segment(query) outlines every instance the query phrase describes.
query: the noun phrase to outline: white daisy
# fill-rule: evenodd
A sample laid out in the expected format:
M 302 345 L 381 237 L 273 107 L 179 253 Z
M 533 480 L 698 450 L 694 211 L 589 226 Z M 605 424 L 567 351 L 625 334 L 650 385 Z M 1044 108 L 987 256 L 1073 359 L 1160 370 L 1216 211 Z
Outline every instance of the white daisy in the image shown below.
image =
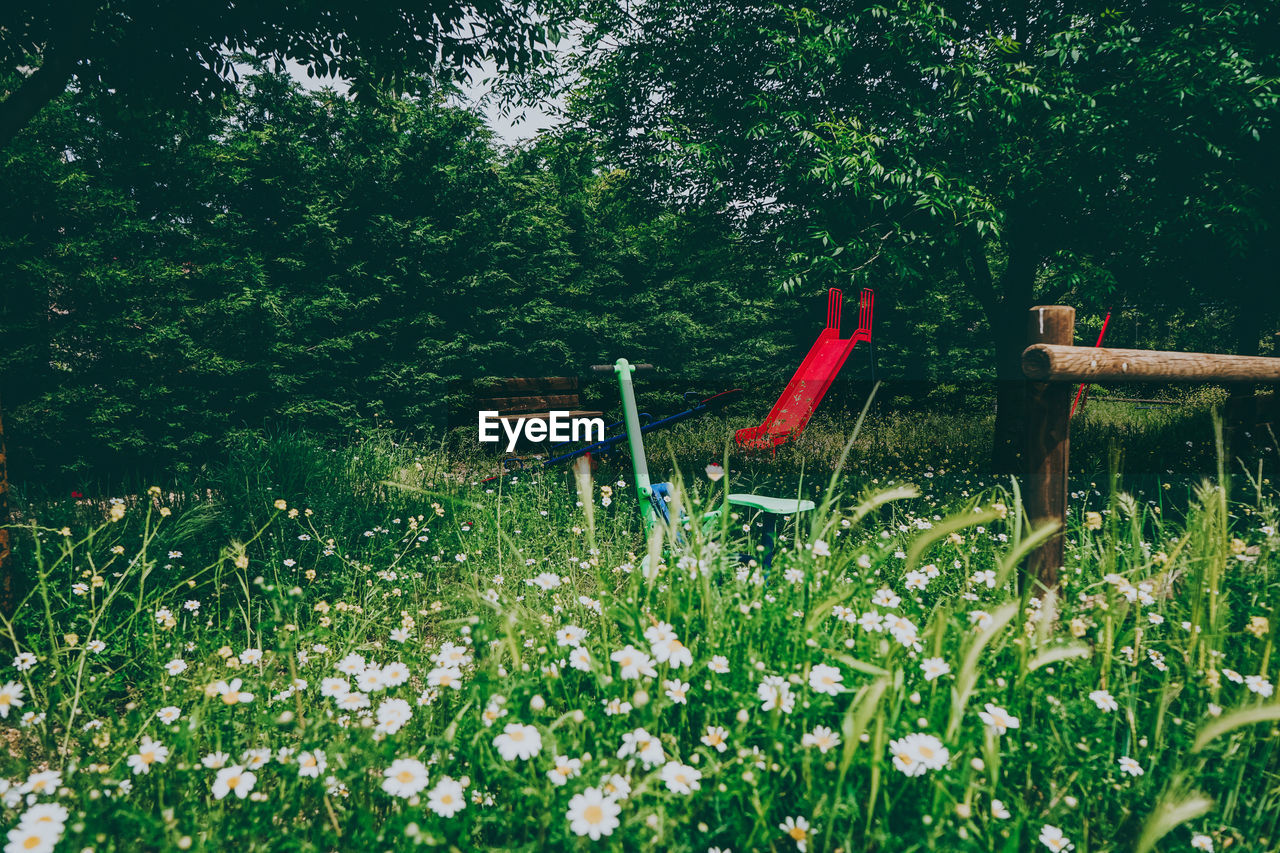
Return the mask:
M 448 818 L 453 816 L 466 807 L 465 791 L 461 783 L 445 776 L 437 783 L 428 794 L 428 808 L 437 815 Z
M 591 666 L 591 655 L 585 647 L 575 647 L 569 654 L 569 666 L 574 669 L 585 672 L 590 670 Z
M 1099 710 L 1111 712 L 1118 710 L 1118 703 L 1108 691 L 1103 689 L 1093 690 L 1089 695 L 1089 699 L 1093 701 Z
M 1118 759 L 1118 763 L 1121 771 L 1131 776 L 1135 777 L 1143 775 L 1144 770 L 1140 763 L 1130 757 L 1126 756 Z
M 215 693 L 220 696 L 223 703 L 229 705 L 252 703 L 254 694 L 240 690 L 242 683 L 241 679 L 235 678 L 229 682 L 223 681 L 216 682 L 214 686 Z
M 666 680 L 663 682 L 665 695 L 673 702 L 677 704 L 687 704 L 687 696 L 690 686 L 688 682 L 682 682 L 677 679 L 675 680 Z
M 0 687 L 0 717 L 7 718 L 11 708 L 21 708 L 24 704 L 24 686 L 17 682 L 10 681 Z
M 412 718 L 412 709 L 408 702 L 402 699 L 394 698 L 381 702 L 376 712 L 376 724 L 375 731 L 386 734 L 395 734 Z
M 722 727 L 716 726 L 708 726 L 705 733 L 700 739 L 703 744 L 717 750 L 717 752 L 722 753 L 726 751 L 728 747 L 727 741 L 729 732 Z
M 318 749 L 313 751 L 305 751 L 298 754 L 297 761 L 299 777 L 318 778 L 327 769 L 327 759 L 323 750 Z
M 9 842 L 5 847 L 5 851 L 22 851 L 22 853 L 53 853 L 62 833 L 63 826 L 46 823 L 36 823 L 32 824 L 20 823 L 17 827 L 8 831 L 7 836 Z
M 567 625 L 556 632 L 557 645 L 564 646 L 579 647 L 587 635 L 587 632 L 582 628 L 572 625 Z
M 835 696 L 842 692 L 842 674 L 838 668 L 824 664 L 818 664 L 811 668 L 809 676 L 809 685 L 811 689 L 820 694 Z
M 425 788 L 428 782 L 428 774 L 426 766 L 420 760 L 409 758 L 401 758 L 394 761 L 383 773 L 384 777 L 382 789 L 389 794 L 406 799 L 417 795 Z
M 503 759 L 509 761 L 517 759 L 526 760 L 533 758 L 540 752 L 542 744 L 541 736 L 539 732 L 534 726 L 512 723 L 506 725 L 503 733 L 494 738 L 493 744 Z
M 1054 853 L 1062 853 L 1072 849 L 1073 845 L 1060 828 L 1047 824 L 1042 827 L 1039 839 L 1048 849 Z
M 1003 735 L 1010 729 L 1015 729 L 1020 727 L 1019 719 L 1011 715 L 1004 709 L 987 702 L 984 711 L 979 712 L 979 716 L 982 720 L 995 734 Z
M 825 754 L 831 749 L 840 745 L 842 738 L 831 729 L 824 726 L 816 726 L 812 732 L 806 733 L 802 736 L 802 747 L 817 747 L 821 753 Z
M 688 794 L 700 789 L 700 781 L 702 774 L 694 768 L 679 762 L 671 761 L 662 766 L 661 777 L 669 791 L 680 794 Z
M 553 785 L 562 786 L 570 779 L 580 775 L 582 763 L 580 759 L 562 755 L 556 757 L 553 768 L 546 773 Z
M 233 765 L 219 770 L 212 786 L 212 792 L 216 800 L 224 799 L 229 793 L 234 793 L 240 799 L 247 797 L 252 790 L 256 782 L 255 774 L 238 765 Z
M 919 776 L 930 770 L 937 770 L 945 766 L 949 759 L 949 752 L 935 736 L 923 733 L 912 733 L 900 739 L 891 741 L 890 746 L 894 766 L 907 776 Z
M 382 668 L 382 676 L 387 686 L 392 687 L 398 686 L 408 681 L 410 677 L 411 673 L 408 667 L 404 663 L 397 661 L 393 661 Z
M 635 754 L 648 768 L 665 763 L 665 754 L 660 741 L 642 728 L 638 728 L 630 732 L 624 733 L 622 745 L 617 752 L 617 758 L 622 759 Z
M 580 836 L 586 836 L 594 840 L 611 835 L 620 824 L 618 817 L 622 809 L 614 799 L 606 796 L 598 788 L 587 788 L 583 793 L 575 795 L 571 800 L 566 815 L 571 831 Z
M 807 850 L 809 835 L 810 823 L 803 817 L 792 817 L 788 816 L 779 827 L 783 833 L 794 841 L 798 850 L 802 853 Z
M 642 674 L 649 677 L 656 677 L 656 670 L 649 655 L 629 644 L 621 649 L 612 653 L 611 660 L 619 664 L 621 669 L 620 676 L 623 680 L 639 679 Z
M 920 667 L 924 674 L 926 681 L 931 681 L 949 673 L 951 670 L 949 664 L 943 659 L 939 657 L 925 658 L 921 663 Z
M 433 669 L 428 673 L 427 682 L 428 686 L 448 688 L 456 691 L 461 689 L 463 685 L 463 678 L 461 670 L 455 667 L 442 666 Z
M 167 762 L 169 754 L 169 749 L 161 743 L 154 741 L 149 737 L 144 736 L 136 753 L 131 755 L 127 759 L 127 763 L 135 775 L 144 774 L 149 774 L 152 764 L 162 764 Z

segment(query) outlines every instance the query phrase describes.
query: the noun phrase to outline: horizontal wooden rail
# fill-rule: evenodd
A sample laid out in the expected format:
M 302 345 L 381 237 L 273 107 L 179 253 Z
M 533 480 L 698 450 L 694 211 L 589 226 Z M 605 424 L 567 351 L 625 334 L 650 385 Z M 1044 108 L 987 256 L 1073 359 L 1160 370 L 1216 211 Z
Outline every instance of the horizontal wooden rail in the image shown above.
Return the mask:
M 1033 344 L 1022 353 L 1022 369 L 1029 380 L 1043 382 L 1174 381 L 1207 382 L 1280 382 L 1280 358 L 1241 356 L 1234 355 L 1083 347 L 1047 344 Z

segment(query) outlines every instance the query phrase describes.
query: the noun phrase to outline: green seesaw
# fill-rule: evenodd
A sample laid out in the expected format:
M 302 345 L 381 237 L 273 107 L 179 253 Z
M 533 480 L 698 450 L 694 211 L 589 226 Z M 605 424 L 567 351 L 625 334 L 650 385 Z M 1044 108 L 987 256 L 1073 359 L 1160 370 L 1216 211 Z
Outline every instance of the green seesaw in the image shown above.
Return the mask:
M 668 505 L 672 492 L 670 482 L 653 483 L 650 477 L 633 386 L 633 374 L 636 368 L 624 358 L 619 358 L 613 368 L 618 377 L 628 446 L 632 460 L 635 484 L 641 516 L 647 534 L 651 534 L 659 523 L 669 528 L 672 524 L 671 511 Z M 729 506 L 736 506 L 756 511 L 769 517 L 766 534 L 768 540 L 763 562 L 767 569 L 771 561 L 773 548 L 773 531 L 778 517 L 811 511 L 816 507 L 812 501 L 798 498 L 784 498 L 732 492 L 726 499 Z M 701 521 L 705 525 L 719 518 L 721 510 L 714 510 L 703 514 Z

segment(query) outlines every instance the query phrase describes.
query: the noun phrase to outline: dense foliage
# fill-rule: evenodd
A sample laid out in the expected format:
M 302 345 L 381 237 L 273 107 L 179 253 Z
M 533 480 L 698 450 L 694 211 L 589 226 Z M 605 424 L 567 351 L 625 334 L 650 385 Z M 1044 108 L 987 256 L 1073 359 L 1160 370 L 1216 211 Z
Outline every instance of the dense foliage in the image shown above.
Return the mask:
M 281 77 L 261 75 L 221 113 L 181 120 L 117 112 L 110 98 L 62 98 L 8 153 L 0 261 L 4 278 L 3 390 L 13 456 L 52 469 L 125 471 L 143 463 L 158 468 L 208 459 L 228 432 L 274 422 L 338 434 L 381 423 L 420 433 L 445 423 L 450 380 L 477 376 L 575 374 L 621 353 L 668 367 L 680 389 L 771 378 L 775 357 L 804 343 L 789 338 L 797 307 L 778 309 L 760 263 L 760 238 L 739 232 L 715 209 L 673 214 L 637 199 L 625 173 L 599 169 L 588 144 L 568 142 L 501 155 L 475 114 L 436 101 L 387 99 L 372 107 L 332 95 L 304 93 Z M 761 334 L 750 346 L 732 347 L 746 329 Z M 812 335 L 816 318 L 804 317 L 801 332 Z
M 998 440 L 1017 436 L 1025 316 L 1032 304 L 1069 304 L 1096 309 L 1130 300 L 1162 304 L 1156 315 L 1211 299 L 1227 302 L 1240 321 L 1232 336 L 1245 351 L 1255 352 L 1260 332 L 1280 316 L 1274 247 L 1277 217 L 1274 161 L 1280 100 L 1276 23 L 1267 3 L 1059 3 L 811 2 L 799 8 L 753 0 L 659 0 L 623 10 L 611 2 L 588 3 L 590 24 L 573 64 L 584 82 L 572 90 L 575 113 L 657 197 L 713 197 L 764 209 L 790 229 L 790 282 L 871 282 L 902 303 L 925 304 L 961 289 L 982 310 L 999 380 Z
M 356 102 L 332 93 L 304 93 L 283 76 L 258 74 L 218 109 L 170 116 L 124 109 L 114 98 L 87 90 L 58 99 L 7 149 L 2 169 L 10 191 L 0 203 L 2 385 L 16 476 L 23 481 L 70 471 L 77 482 L 126 472 L 196 467 L 217 456 L 227 435 L 272 424 L 338 437 L 375 425 L 435 436 L 467 394 L 452 382 L 480 376 L 573 374 L 622 354 L 663 368 L 649 386 L 657 409 L 674 409 L 680 392 L 748 388 L 750 411 L 764 410 L 822 323 L 822 301 L 812 287 L 792 294 L 779 290 L 790 240 L 786 224 L 709 199 L 697 205 L 652 199 L 643 170 L 612 168 L 592 136 L 568 131 L 515 150 L 500 149 L 475 113 L 447 104 L 446 94 Z M 874 370 L 898 396 L 979 407 L 990 397 L 975 381 L 989 375 L 989 322 L 958 276 L 945 274 L 923 290 L 879 280 L 874 351 L 857 351 L 829 405 Z M 1234 311 L 1170 305 L 1116 316 L 1109 341 L 1207 349 L 1229 348 Z M 1085 311 L 1082 330 L 1101 321 Z

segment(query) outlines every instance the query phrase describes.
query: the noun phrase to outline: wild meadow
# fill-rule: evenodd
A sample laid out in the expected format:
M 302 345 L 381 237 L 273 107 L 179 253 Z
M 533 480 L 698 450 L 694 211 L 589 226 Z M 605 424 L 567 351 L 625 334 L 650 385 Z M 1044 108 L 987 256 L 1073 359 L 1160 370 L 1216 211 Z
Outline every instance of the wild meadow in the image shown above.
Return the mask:
M 1276 494 L 1269 478 L 1203 478 L 1178 506 L 1137 499 L 1118 486 L 1074 491 L 1063 585 L 1047 591 L 1023 579 L 1019 566 L 1035 541 L 1012 481 L 971 474 L 937 488 L 933 464 L 878 474 L 855 455 L 837 472 L 775 460 L 729 458 L 728 472 L 683 464 L 677 499 L 689 516 L 719 504 L 742 472 L 780 467 L 819 510 L 790 518 L 766 570 L 755 517 L 728 513 L 710 531 L 691 524 L 645 542 L 625 458 L 602 464 L 584 489 L 557 469 L 517 471 L 487 483 L 448 453 L 378 438 L 331 450 L 287 435 L 234 452 L 216 482 L 197 492 L 155 487 L 104 500 L 50 500 L 32 508 L 18 544 L 33 579 L 3 636 L 11 647 L 0 682 L 5 744 L 0 775 L 8 850 L 372 850 L 417 848 L 756 850 L 1270 850 L 1280 838 L 1274 600 L 1280 537 Z M 668 446 L 672 456 L 697 453 L 701 433 L 692 429 Z M 888 427 L 873 417 L 853 445 Z
M 756 0 L 414 0 L 410 2 L 81 1 L 0 4 L 0 559 L 0 851 L 654 850 L 801 853 L 1280 851 L 1280 698 L 1275 695 L 1280 512 L 1277 390 L 1142 383 L 1182 373 L 1122 368 L 1071 423 L 1070 511 L 1060 532 L 1029 523 L 1014 452 L 1031 431 L 1021 361 L 1033 305 L 1074 309 L 1060 340 L 1109 348 L 1280 357 L 1280 168 L 1280 55 L 1272 2 L 760 2 Z M 615 409 L 616 386 L 591 367 L 620 358 L 655 368 L 636 380 L 642 413 L 673 414 L 714 394 L 726 407 L 645 437 L 654 480 L 669 481 L 673 525 L 646 532 L 626 451 L 596 459 L 589 476 L 481 452 L 476 410 Z M 824 399 L 802 436 L 772 454 L 730 447 L 735 428 L 757 425 L 807 352 Z M 780 523 L 729 503 L 742 492 L 814 502 Z M 1057 584 L 1027 576 L 1028 554 L 1059 533 L 1067 555 Z M 865 388 L 889 389 L 855 424 Z

